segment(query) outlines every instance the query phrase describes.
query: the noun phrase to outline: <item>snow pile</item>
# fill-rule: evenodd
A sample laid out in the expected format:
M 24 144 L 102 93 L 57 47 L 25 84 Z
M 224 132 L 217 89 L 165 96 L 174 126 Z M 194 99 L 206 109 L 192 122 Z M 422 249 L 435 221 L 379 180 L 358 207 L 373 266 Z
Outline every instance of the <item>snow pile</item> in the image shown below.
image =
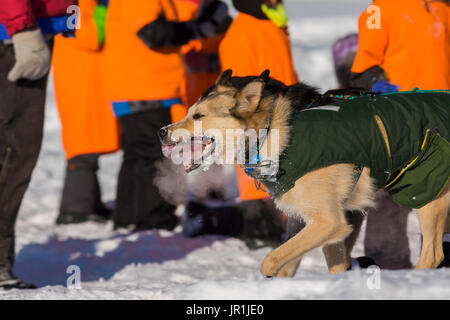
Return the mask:
M 294 279 L 281 279 L 265 280 L 259 273 L 260 263 L 271 248 L 264 248 L 252 251 L 240 240 L 212 236 L 190 239 L 175 233 L 159 231 L 134 233 L 113 232 L 111 223 L 103 224 L 89 223 L 73 226 L 53 226 L 57 215 L 64 170 L 64 157 L 61 146 L 59 122 L 50 86 L 48 100 L 44 143 L 40 159 L 22 207 L 17 227 L 17 260 L 15 271 L 21 278 L 41 287 L 37 290 L 0 292 L 0 299 L 315 299 L 418 298 L 435 299 L 450 298 L 450 270 L 416 271 L 387 271 L 368 273 L 364 270 L 335 275 L 327 274 L 324 258 L 318 249 L 303 259 L 300 270 Z M 290 30 L 296 67 L 302 79 L 324 91 L 336 85 L 331 56 L 331 45 L 336 38 L 357 30 L 357 18 L 369 1 L 363 0 L 287 0 L 286 4 L 291 17 Z M 105 156 L 101 161 L 101 180 L 105 199 L 113 199 L 115 191 L 115 180 L 121 158 L 120 154 Z M 416 215 L 410 215 L 408 230 L 413 263 L 418 259 L 420 239 Z M 68 266 L 79 266 L 82 289 L 70 289 L 66 287 L 74 272 L 68 272 Z M 360 238 L 353 255 L 362 255 L 362 242 Z

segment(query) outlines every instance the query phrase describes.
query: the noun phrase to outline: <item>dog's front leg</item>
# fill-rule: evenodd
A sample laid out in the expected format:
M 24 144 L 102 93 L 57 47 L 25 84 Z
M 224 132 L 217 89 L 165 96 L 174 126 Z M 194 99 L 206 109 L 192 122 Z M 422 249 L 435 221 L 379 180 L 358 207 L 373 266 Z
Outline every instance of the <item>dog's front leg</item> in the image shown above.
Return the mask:
M 300 258 L 295 258 L 295 259 L 291 261 L 286 264 L 278 271 L 277 276 L 277 277 L 290 278 L 294 277 L 297 271 L 302 259 L 302 257 L 298 257 Z
M 262 274 L 268 277 L 278 276 L 281 269 L 289 263 L 294 263 L 295 260 L 301 259 L 305 254 L 313 249 L 328 243 L 331 243 L 342 240 L 350 234 L 352 230 L 350 226 L 346 224 L 341 224 L 339 219 L 332 219 L 331 216 L 324 216 L 319 214 L 305 226 L 306 227 L 295 236 L 279 247 L 267 255 L 262 264 L 261 270 Z M 336 213 L 335 217 L 339 216 L 339 213 Z
M 279 277 L 283 277 L 290 278 L 294 277 L 299 267 L 302 257 L 293 260 L 288 263 L 281 268 L 277 275 Z M 287 227 L 288 239 L 292 238 L 302 230 L 306 226 L 305 222 L 297 218 L 289 217 L 288 224 L 287 222 Z

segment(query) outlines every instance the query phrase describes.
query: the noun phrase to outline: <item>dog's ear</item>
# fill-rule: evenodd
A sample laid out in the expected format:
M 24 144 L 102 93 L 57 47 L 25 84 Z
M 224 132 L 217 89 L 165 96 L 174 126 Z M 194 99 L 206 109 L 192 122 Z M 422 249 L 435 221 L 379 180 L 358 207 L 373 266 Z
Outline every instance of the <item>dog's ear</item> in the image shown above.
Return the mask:
M 256 110 L 259 104 L 262 97 L 262 93 L 265 86 L 265 82 L 262 79 L 258 78 L 257 79 L 249 83 L 235 95 L 237 102 L 234 108 L 233 106 L 232 113 L 237 116 L 244 118 L 251 116 Z
M 216 82 L 216 91 L 219 92 L 225 91 L 230 89 L 232 86 L 231 79 L 232 75 L 232 71 L 233 70 L 229 69 L 225 71 L 218 77 L 218 78 Z
M 260 76 L 261 79 L 266 83 L 268 82 L 270 77 L 269 78 L 270 74 L 270 70 L 266 69 Z

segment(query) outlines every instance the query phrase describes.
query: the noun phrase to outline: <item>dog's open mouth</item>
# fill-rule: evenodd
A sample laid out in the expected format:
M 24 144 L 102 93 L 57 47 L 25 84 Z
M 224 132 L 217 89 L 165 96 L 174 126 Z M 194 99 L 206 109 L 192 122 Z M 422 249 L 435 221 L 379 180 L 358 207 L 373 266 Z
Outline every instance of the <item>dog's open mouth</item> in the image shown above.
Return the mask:
M 164 156 L 173 160 L 177 160 L 177 162 L 182 162 L 185 168 L 185 171 L 188 173 L 197 169 L 201 167 L 204 163 L 206 159 L 210 157 L 213 152 L 215 148 L 215 142 L 213 138 L 204 136 L 205 137 L 192 137 L 190 140 L 172 144 L 162 144 L 162 152 Z

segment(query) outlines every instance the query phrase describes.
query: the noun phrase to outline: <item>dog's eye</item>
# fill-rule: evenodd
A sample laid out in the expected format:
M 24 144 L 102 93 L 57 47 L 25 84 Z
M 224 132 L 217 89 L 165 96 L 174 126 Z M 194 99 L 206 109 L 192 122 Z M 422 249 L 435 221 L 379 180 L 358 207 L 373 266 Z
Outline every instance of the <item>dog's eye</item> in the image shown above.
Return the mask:
M 197 120 L 205 116 L 201 114 L 194 114 L 193 117 L 194 120 Z

